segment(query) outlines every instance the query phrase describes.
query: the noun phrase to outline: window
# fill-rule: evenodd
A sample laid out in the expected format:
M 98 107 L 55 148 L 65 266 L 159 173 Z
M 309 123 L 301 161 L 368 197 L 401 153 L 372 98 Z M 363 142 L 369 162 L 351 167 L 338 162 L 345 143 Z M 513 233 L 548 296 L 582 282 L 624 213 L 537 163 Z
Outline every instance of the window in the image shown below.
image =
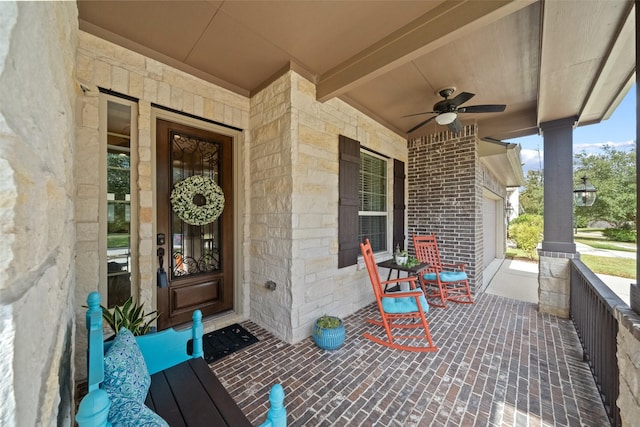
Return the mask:
M 339 177 L 338 232 L 338 269 L 356 264 L 360 252 L 359 243 L 369 238 L 375 251 L 381 252 L 386 251 L 390 253 L 389 242 L 404 248 L 405 198 L 405 163 L 394 158 L 391 166 L 390 159 L 361 149 L 358 141 L 340 134 L 339 139 Z M 393 201 L 392 221 L 389 217 L 390 201 Z M 388 178 L 392 168 L 392 176 Z M 390 226 L 392 232 L 387 233 Z
M 362 151 L 360 154 L 359 187 L 359 214 L 358 234 L 359 242 L 363 242 L 367 237 L 370 241 L 374 252 L 386 251 L 387 247 L 387 160 L 366 152 Z
M 100 225 L 101 231 L 101 272 L 100 276 L 101 292 L 108 308 L 123 304 L 133 293 L 134 268 L 135 260 L 132 256 L 134 252 L 136 225 L 134 211 L 136 206 L 131 203 L 135 180 L 135 170 L 132 155 L 135 151 L 132 142 L 132 125 L 137 114 L 136 104 L 130 101 L 103 94 L 101 105 L 103 118 L 101 122 L 102 140 L 106 142 L 102 147 L 102 160 L 103 164 Z

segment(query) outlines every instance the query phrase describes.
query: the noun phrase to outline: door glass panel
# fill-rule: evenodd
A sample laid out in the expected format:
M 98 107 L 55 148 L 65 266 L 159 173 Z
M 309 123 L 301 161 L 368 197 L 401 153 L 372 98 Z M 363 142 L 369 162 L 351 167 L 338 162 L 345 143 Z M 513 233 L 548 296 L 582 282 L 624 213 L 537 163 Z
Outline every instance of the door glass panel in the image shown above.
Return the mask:
M 172 237 L 171 241 L 172 265 L 171 271 L 172 279 L 192 276 L 220 270 L 221 266 L 220 253 L 221 242 L 220 237 L 220 217 L 205 225 L 190 225 L 184 221 L 171 209 L 171 219 Z M 171 139 L 172 189 L 179 182 L 191 176 L 201 175 L 209 178 L 219 185 L 220 168 L 219 164 L 221 145 L 214 141 L 210 141 L 175 132 L 171 132 Z M 199 194 L 195 194 L 192 202 L 199 207 L 207 201 Z
M 110 309 L 116 305 L 122 305 L 131 295 L 131 195 L 130 128 L 131 106 L 109 101 L 107 105 L 108 112 L 107 120 L 107 226 L 107 305 Z

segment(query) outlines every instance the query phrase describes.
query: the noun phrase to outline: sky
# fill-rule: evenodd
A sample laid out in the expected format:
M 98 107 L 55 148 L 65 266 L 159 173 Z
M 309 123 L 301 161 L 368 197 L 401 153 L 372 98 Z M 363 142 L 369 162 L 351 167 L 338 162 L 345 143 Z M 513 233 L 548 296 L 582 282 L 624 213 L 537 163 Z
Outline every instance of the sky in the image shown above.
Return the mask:
M 573 154 L 584 152 L 589 153 L 598 153 L 605 144 L 613 146 L 617 150 L 630 150 L 635 148 L 636 130 L 636 88 L 634 84 L 609 119 L 597 124 L 578 127 L 574 130 L 573 139 Z M 504 142 L 521 144 L 521 160 L 523 164 L 523 171 L 526 176 L 528 170 L 538 170 L 543 168 L 543 151 L 544 145 L 542 136 L 535 135 L 526 137 L 510 139 Z

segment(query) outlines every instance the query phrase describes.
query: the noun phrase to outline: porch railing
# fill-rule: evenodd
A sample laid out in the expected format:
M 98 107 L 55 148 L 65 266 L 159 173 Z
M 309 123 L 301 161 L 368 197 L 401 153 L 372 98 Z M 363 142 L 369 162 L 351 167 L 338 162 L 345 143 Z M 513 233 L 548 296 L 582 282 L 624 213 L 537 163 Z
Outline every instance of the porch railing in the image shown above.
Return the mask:
M 614 307 L 626 304 L 581 261 L 573 259 L 571 263 L 571 285 L 570 314 L 582 345 L 584 360 L 588 362 L 613 427 L 621 426 L 620 411 L 616 404 L 619 392 L 619 374 L 617 356 L 617 345 L 618 323 L 615 317 Z

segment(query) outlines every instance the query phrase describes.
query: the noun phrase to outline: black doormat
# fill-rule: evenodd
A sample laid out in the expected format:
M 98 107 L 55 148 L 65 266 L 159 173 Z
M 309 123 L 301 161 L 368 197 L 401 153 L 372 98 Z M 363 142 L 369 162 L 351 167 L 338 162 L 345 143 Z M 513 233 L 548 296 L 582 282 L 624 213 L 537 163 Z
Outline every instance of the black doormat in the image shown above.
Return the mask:
M 244 328 L 238 324 L 233 324 L 224 328 L 203 335 L 203 341 L 204 359 L 209 364 L 214 362 L 232 353 L 257 342 L 259 340 Z

